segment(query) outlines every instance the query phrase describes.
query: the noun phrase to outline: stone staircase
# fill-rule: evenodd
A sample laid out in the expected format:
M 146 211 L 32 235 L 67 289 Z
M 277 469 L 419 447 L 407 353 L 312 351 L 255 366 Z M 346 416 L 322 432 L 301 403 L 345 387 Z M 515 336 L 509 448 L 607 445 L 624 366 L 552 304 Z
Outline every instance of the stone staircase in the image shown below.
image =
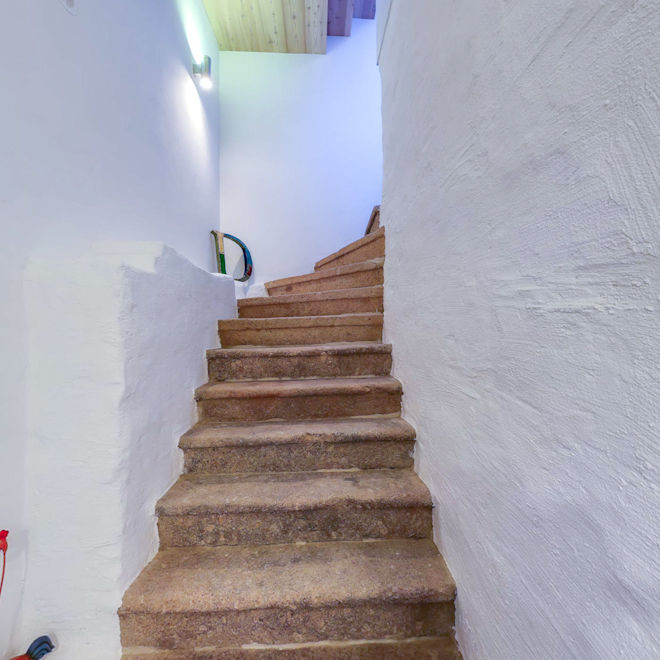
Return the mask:
M 431 538 L 431 497 L 411 467 L 415 432 L 400 416 L 402 385 L 390 376 L 391 346 L 382 344 L 382 290 L 385 229 L 379 229 L 316 264 L 315 273 L 267 283 L 269 297 L 239 300 L 239 319 L 218 322 L 222 348 L 208 351 L 209 382 L 196 390 L 199 422 L 180 439 L 185 458 L 185 473 L 157 504 L 160 550 L 126 593 L 119 613 L 125 660 L 382 659 L 460 659 L 453 637 L 455 585 Z

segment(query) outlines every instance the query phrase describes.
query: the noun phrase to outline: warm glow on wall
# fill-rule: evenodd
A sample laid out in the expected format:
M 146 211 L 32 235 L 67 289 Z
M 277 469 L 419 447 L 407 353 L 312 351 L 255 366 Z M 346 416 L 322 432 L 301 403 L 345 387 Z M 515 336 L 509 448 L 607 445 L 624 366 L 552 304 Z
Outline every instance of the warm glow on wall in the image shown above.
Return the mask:
M 211 58 L 205 55 L 200 63 L 193 63 L 192 71 L 194 76 L 199 82 L 200 86 L 204 89 L 211 89 L 213 85 L 211 70 Z
M 204 32 L 202 26 L 207 19 L 205 15 L 200 15 L 200 11 L 203 12 L 199 5 L 189 0 L 178 0 L 177 4 L 185 36 L 190 49 L 192 61 L 192 74 L 200 88 L 207 90 L 213 88 L 213 82 L 211 70 L 212 60 L 205 52 L 203 37 Z

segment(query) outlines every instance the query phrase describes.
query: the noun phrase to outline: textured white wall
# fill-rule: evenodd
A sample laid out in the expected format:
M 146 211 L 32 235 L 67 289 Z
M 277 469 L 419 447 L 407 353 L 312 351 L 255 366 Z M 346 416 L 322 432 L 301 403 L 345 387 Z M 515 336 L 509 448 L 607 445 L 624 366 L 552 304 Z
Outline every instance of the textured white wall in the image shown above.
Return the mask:
M 25 570 L 25 557 L 32 531 L 25 525 L 23 490 L 34 486 L 24 480 L 26 431 L 25 376 L 27 366 L 26 325 L 22 283 L 27 255 L 48 251 L 57 254 L 76 253 L 94 240 L 157 240 L 166 242 L 201 267 L 213 268 L 208 230 L 217 224 L 219 187 L 218 160 L 219 109 L 216 91 L 199 93 L 189 74 L 193 50 L 215 53 L 217 48 L 200 0 L 161 0 L 96 2 L 75 0 L 72 15 L 59 0 L 0 1 L 0 227 L 2 231 L 2 257 L 0 261 L 0 361 L 3 373 L 0 384 L 0 526 L 11 529 L 7 577 L 0 605 L 0 653 L 4 651 L 21 611 L 20 597 Z
M 383 81 L 384 163 L 383 219 L 389 236 L 386 270 L 386 336 L 394 343 L 395 373 L 404 382 L 405 414 L 418 428 L 417 467 L 435 496 L 435 534 L 458 583 L 458 634 L 466 660 L 591 660 L 660 658 L 659 452 L 660 398 L 660 48 L 660 11 L 656 1 L 538 0 L 481 3 L 477 12 L 470 3 L 394 0 L 380 62 Z
M 221 228 L 245 241 L 252 253 L 255 271 L 251 283 L 308 272 L 317 260 L 363 235 L 372 207 L 380 202 L 382 171 L 380 100 L 380 81 L 376 64 L 376 28 L 374 20 L 354 20 L 351 38 L 329 37 L 327 55 L 220 52 L 221 160 Z
M 218 345 L 216 319 L 236 316 L 234 284 L 230 276 L 208 274 L 160 243 L 102 243 L 80 258 L 30 260 L 26 277 L 26 298 L 29 334 L 28 409 L 29 433 L 25 478 L 28 485 L 26 522 L 30 533 L 22 624 L 14 639 L 16 654 L 38 634 L 55 633 L 58 649 L 52 656 L 68 660 L 116 660 L 121 656 L 117 612 L 124 590 L 158 548 L 154 504 L 182 471 L 178 438 L 195 420 L 193 389 L 206 380 L 204 350 Z

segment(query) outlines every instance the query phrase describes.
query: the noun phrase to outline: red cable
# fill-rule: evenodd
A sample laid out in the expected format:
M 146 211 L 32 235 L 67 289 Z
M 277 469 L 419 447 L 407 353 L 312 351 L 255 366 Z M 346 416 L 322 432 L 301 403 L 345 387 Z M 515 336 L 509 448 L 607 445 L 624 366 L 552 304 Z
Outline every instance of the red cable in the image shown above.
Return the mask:
M 2 590 L 5 576 L 6 560 L 6 554 L 8 547 L 7 541 L 7 537 L 9 533 L 7 530 L 0 530 L 0 550 L 3 554 L 3 559 L 2 574 L 0 580 L 0 595 L 2 594 Z
M 4 581 L 5 576 L 6 560 L 6 552 L 3 552 L 3 561 L 2 574 L 0 580 L 0 597 L 2 593 L 2 589 Z

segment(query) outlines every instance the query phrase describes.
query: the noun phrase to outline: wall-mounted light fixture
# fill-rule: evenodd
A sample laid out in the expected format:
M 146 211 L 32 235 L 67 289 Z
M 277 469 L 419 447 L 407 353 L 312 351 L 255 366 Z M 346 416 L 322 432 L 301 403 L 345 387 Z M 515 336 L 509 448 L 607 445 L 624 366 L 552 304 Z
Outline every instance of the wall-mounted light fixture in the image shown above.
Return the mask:
M 193 63 L 193 67 L 192 69 L 194 77 L 198 80 L 201 87 L 205 89 L 209 89 L 212 88 L 213 84 L 211 73 L 211 58 L 205 55 L 201 63 Z

